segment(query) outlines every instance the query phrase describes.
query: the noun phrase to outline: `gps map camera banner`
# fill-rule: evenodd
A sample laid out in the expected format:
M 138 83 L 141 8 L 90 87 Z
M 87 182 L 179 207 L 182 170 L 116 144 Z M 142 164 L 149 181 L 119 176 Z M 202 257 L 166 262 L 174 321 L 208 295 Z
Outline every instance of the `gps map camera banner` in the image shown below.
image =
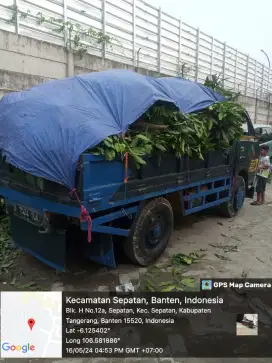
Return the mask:
M 206 279 L 200 281 L 200 292 L 156 293 L 128 293 L 48 292 L 1 292 L 1 357 L 27 358 L 94 357 L 117 358 L 134 357 L 157 357 L 161 359 L 165 357 L 179 358 L 186 357 L 203 357 L 207 358 L 220 357 L 272 357 L 272 331 L 271 326 L 272 280 L 232 280 Z

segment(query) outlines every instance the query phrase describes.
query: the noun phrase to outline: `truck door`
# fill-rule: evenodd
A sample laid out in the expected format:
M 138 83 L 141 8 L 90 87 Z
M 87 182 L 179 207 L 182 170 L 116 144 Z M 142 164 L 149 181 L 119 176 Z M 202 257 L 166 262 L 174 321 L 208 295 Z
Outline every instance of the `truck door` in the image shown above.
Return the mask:
M 247 189 L 250 190 L 253 186 L 254 179 L 257 169 L 260 152 L 259 144 L 257 139 L 255 137 L 255 133 L 253 125 L 249 116 L 247 112 L 245 112 L 244 125 L 244 134 L 241 138 L 240 145 L 241 148 L 240 153 L 240 157 L 239 174 L 244 176 L 245 180 L 247 184 Z

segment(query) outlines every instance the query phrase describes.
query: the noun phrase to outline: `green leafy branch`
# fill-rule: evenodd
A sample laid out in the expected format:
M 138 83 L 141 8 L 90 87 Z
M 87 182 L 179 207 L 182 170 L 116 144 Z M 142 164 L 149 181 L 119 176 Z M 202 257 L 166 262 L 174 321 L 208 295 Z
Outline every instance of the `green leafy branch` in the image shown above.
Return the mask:
M 11 11 L 12 9 L 12 17 L 8 20 L 7 21 L 8 24 L 11 24 L 16 25 L 17 23 L 17 17 L 18 17 L 23 20 L 24 19 L 26 19 L 30 14 L 30 10 L 27 10 L 26 12 L 19 9 L 17 5 L 13 5 L 8 7 Z
M 189 76 L 191 72 L 195 73 L 198 68 L 196 65 L 191 64 L 191 65 L 187 63 L 180 61 L 177 65 L 177 76 L 185 79 L 189 78 Z
M 46 22 L 51 24 L 56 27 L 53 31 L 60 34 L 61 33 L 65 34 L 67 31 L 67 42 L 66 47 L 70 50 L 74 51 L 81 55 L 81 56 L 87 52 L 88 46 L 85 42 L 86 40 L 93 45 L 101 45 L 105 47 L 109 46 L 112 47 L 113 43 L 120 44 L 119 40 L 106 34 L 103 34 L 103 32 L 94 30 L 92 27 L 82 27 L 79 23 L 75 23 L 70 21 L 63 21 L 65 20 L 51 17 L 46 19 L 40 11 L 37 15 L 38 19 L 38 24 L 40 25 Z
M 204 85 L 212 89 L 223 96 L 227 99 L 233 101 L 237 101 L 241 93 L 239 92 L 234 92 L 230 90 L 226 90 L 224 87 L 224 81 L 227 79 L 223 79 L 221 74 L 217 75 L 212 75 L 211 77 L 207 76 Z
M 89 44 L 95 46 L 102 45 L 103 48 L 110 47 L 112 48 L 113 44 L 117 44 L 121 47 L 123 46 L 118 39 L 110 36 L 100 31 L 97 31 L 91 27 L 83 27 L 81 24 L 65 20 L 61 18 L 45 17 L 43 13 L 39 12 L 35 15 L 31 14 L 30 10 L 27 10 L 27 12 L 22 11 L 16 6 L 14 5 L 9 7 L 12 11 L 12 18 L 7 21 L 10 24 L 16 25 L 17 21 L 17 17 L 20 16 L 20 19 L 25 19 L 29 16 L 35 18 L 38 25 L 49 24 L 53 26 L 53 32 L 60 34 L 67 35 L 66 48 L 82 57 L 87 52 Z
M 198 113 L 185 115 L 169 106 L 153 106 L 137 121 L 130 127 L 125 135 L 116 135 L 107 138 L 94 149 L 88 151 L 93 154 L 104 156 L 106 160 L 113 160 L 119 156 L 123 157 L 126 152 L 134 159 L 137 168 L 147 163 L 145 158 L 153 154 L 162 154 L 168 152 L 173 154 L 179 158 L 186 156 L 198 159 L 204 159 L 207 152 L 214 150 L 228 150 L 235 140 L 239 139 L 243 133 L 242 129 L 244 110 L 240 104 L 230 101 L 217 103 Z M 145 131 L 137 130 L 137 123 L 147 125 Z M 151 125 L 156 128 L 148 129 Z

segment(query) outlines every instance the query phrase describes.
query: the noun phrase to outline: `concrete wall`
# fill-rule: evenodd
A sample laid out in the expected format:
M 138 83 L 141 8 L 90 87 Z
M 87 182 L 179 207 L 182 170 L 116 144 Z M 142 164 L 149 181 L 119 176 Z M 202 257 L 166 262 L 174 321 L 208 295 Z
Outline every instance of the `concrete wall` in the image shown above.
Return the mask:
M 240 96 L 240 101 L 245 107 L 249 113 L 250 116 L 252 120 L 252 122 L 260 124 L 264 124 L 271 123 L 272 125 L 272 97 L 269 99 L 271 99 L 270 103 L 268 102 L 262 101 L 262 100 L 250 97 Z
M 91 55 L 85 55 L 83 59 L 76 55 L 67 52 L 63 47 L 31 38 L 0 30 L 0 98 L 5 94 L 10 92 L 23 90 L 46 81 L 89 72 L 115 68 L 132 69 L 134 68 L 125 64 Z M 254 123 L 265 123 L 272 122 L 272 105 L 267 102 L 258 100 L 257 103 L 254 98 L 241 96 L 240 100 L 246 107 Z M 151 71 L 141 68 L 137 70 L 143 74 L 158 75 Z

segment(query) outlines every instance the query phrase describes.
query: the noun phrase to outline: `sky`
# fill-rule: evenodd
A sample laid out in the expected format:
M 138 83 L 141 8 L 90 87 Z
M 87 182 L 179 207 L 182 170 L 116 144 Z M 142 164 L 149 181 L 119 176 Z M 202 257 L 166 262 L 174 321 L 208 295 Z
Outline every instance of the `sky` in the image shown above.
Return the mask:
M 149 4 L 157 7 L 161 6 L 162 10 L 169 14 L 181 19 L 186 23 L 193 26 L 198 27 L 204 32 L 216 38 L 221 41 L 226 41 L 229 46 L 236 48 L 268 66 L 267 57 L 259 50 L 263 49 L 268 55 L 271 61 L 272 67 L 272 27 L 271 23 L 272 11 L 272 0 L 229 0 L 225 1 L 215 0 L 146 0 Z

